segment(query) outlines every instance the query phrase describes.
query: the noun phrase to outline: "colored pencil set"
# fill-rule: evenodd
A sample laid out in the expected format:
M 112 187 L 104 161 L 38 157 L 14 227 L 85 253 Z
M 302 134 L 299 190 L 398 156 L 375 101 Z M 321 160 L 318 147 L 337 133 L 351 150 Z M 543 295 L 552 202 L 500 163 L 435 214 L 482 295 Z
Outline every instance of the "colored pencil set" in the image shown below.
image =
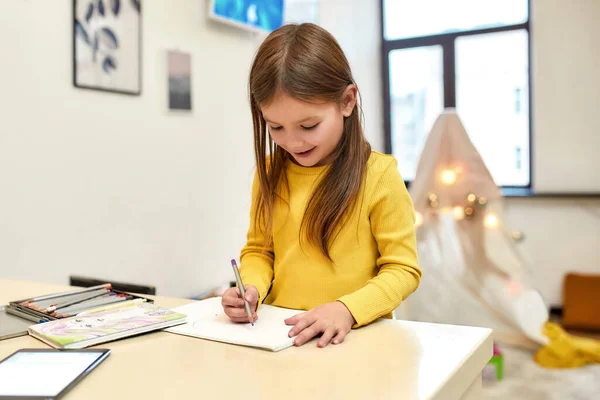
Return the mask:
M 52 294 L 36 297 L 11 303 L 11 307 L 10 313 L 32 321 L 41 322 L 73 316 L 88 310 L 137 298 L 137 296 L 112 290 L 112 285 L 109 283 L 82 289 L 68 292 Z

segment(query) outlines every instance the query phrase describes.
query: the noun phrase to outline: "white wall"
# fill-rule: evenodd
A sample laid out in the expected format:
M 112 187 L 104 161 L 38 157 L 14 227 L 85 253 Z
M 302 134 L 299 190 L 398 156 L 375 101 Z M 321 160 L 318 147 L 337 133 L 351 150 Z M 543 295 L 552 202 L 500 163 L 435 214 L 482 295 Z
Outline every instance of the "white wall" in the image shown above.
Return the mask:
M 365 118 L 365 134 L 373 149 L 383 152 L 385 148 L 383 130 L 383 105 L 381 71 L 381 32 L 379 0 L 320 0 L 320 14 L 319 24 L 333 34 L 340 44 L 347 56 L 362 97 L 362 106 Z
M 507 200 L 506 211 L 507 226 L 516 231 L 522 231 L 525 236 L 522 246 L 533 262 L 532 278 L 546 300 L 551 305 L 562 305 L 562 283 L 564 274 L 571 271 L 600 274 L 600 199 L 539 198 L 527 199 L 512 198 Z
M 535 123 L 533 141 L 534 158 L 533 181 L 537 191 L 552 192 L 591 192 L 600 193 L 600 164 L 598 160 L 600 149 L 600 119 L 597 114 L 600 103 L 600 75 L 598 68 L 600 64 L 600 23 L 600 0 L 575 0 L 568 2 L 561 0 L 532 0 L 532 39 L 534 100 L 533 115 Z
M 239 254 L 248 224 L 249 188 L 253 165 L 251 120 L 247 102 L 247 76 L 254 51 L 264 37 L 205 20 L 205 0 L 144 1 L 143 18 L 143 94 L 133 97 L 72 88 L 71 45 L 71 0 L 15 2 L 0 0 L 0 35 L 3 48 L 3 62 L 0 68 L 1 108 L 0 141 L 0 278 L 29 279 L 66 284 L 70 273 L 157 286 L 160 295 L 192 296 L 231 278 L 228 258 Z M 340 38 L 353 64 L 365 103 L 367 134 L 376 149 L 383 150 L 381 103 L 379 73 L 364 61 L 356 42 L 366 46 L 379 38 L 379 30 L 366 26 Z M 166 50 L 180 50 L 192 53 L 193 114 L 167 112 Z M 341 0 L 323 1 L 320 21 L 335 32 L 345 28 L 337 16 L 339 8 L 355 19 L 359 14 L 344 7 Z M 379 64 L 378 47 L 369 49 L 370 62 Z M 369 19 L 377 20 L 378 10 L 367 7 Z
M 251 57 L 261 38 L 205 20 L 202 0 L 145 1 L 143 29 L 144 92 L 140 98 L 72 89 L 70 30 L 70 17 L 70 1 L 24 1 L 0 0 L 0 35 L 4 51 L 0 73 L 0 277 L 66 283 L 68 274 L 75 273 L 157 285 L 160 294 L 185 296 L 195 294 L 230 277 L 227 258 L 237 255 L 245 238 L 252 163 L 251 123 L 246 98 L 246 80 Z M 575 30 L 598 28 L 561 0 L 533 0 L 534 66 L 540 75 L 534 83 L 534 143 L 547 143 L 535 153 L 549 151 L 552 157 L 567 144 L 544 139 L 575 126 L 580 136 L 569 154 L 573 163 L 584 145 L 597 143 L 594 120 L 577 114 L 599 105 L 600 82 L 578 72 L 594 67 L 574 62 L 598 56 L 599 49 L 586 46 L 568 48 L 573 64 L 542 66 L 561 57 L 548 42 L 556 40 L 555 28 L 567 36 Z M 536 282 L 549 303 L 560 304 L 560 283 L 564 272 L 574 270 L 600 273 L 599 219 L 600 200 L 536 199 L 508 199 L 507 210 L 509 225 L 527 235 L 524 244 L 535 263 Z M 320 23 L 334 34 L 346 51 L 363 96 L 367 136 L 376 150 L 383 150 L 379 0 L 320 0 Z M 190 52 L 193 58 L 194 111 L 192 115 L 166 113 L 165 51 L 171 48 Z M 560 113 L 550 97 L 568 99 L 569 113 Z M 596 0 L 578 0 L 578 5 L 596 8 Z M 589 169 L 600 170 L 597 160 Z
M 143 18 L 143 95 L 135 97 L 72 88 L 71 45 L 71 0 L 0 1 L 0 38 L 2 53 L 0 76 L 0 277 L 67 283 L 69 273 L 158 286 L 159 295 L 195 295 L 232 277 L 228 259 L 239 255 L 248 224 L 249 188 L 253 167 L 252 130 L 246 91 L 249 66 L 260 37 L 219 24 L 206 22 L 204 0 L 144 1 Z M 167 113 L 166 51 L 174 48 L 192 53 L 193 114 Z

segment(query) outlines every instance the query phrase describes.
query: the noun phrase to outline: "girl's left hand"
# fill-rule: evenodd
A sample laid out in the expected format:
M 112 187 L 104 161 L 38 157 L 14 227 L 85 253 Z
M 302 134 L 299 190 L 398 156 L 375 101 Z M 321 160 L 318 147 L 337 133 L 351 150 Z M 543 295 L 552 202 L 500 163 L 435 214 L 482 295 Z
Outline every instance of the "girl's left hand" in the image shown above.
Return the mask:
M 331 342 L 338 344 L 342 342 L 347 334 L 355 323 L 354 317 L 342 302 L 336 301 L 335 302 L 324 304 L 308 311 L 294 316 L 285 320 L 286 325 L 294 325 L 289 334 L 290 338 L 296 336 L 294 343 L 296 346 L 300 346 L 307 342 L 317 335 L 323 333 L 317 344 L 318 347 L 324 347 Z

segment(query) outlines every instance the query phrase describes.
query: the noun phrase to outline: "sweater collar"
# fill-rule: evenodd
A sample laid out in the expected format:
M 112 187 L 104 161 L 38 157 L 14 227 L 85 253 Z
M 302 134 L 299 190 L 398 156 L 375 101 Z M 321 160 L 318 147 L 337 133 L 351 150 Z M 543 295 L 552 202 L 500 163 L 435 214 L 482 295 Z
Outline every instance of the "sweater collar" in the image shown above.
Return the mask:
M 306 167 L 299 165 L 294 162 L 289 158 L 286 162 L 286 170 L 295 173 L 305 175 L 318 175 L 324 172 L 329 168 L 331 164 L 326 165 L 322 166 L 312 167 Z

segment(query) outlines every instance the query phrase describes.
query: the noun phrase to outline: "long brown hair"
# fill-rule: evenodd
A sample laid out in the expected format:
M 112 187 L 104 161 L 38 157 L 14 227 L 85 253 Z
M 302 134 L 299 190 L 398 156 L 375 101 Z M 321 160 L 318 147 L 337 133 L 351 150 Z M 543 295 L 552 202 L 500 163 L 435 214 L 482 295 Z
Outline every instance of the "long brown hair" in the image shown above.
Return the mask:
M 249 91 L 254 130 L 255 154 L 260 187 L 256 204 L 255 228 L 263 231 L 268 247 L 272 242 L 273 212 L 277 198 L 283 199 L 281 190 L 288 190 L 284 164 L 291 156 L 272 141 L 260 108 L 261 104 L 268 103 L 279 90 L 298 100 L 308 102 L 334 102 L 341 104 L 343 94 L 349 85 L 355 84 L 348 61 L 338 43 L 330 33 L 316 25 L 307 23 L 299 25 L 293 24 L 286 25 L 274 31 L 267 37 L 258 50 L 251 68 L 249 83 Z M 315 245 L 327 259 L 331 260 L 329 248 L 347 217 L 354 208 L 360 192 L 371 149 L 363 134 L 362 113 L 358 100 L 351 114 L 344 119 L 342 138 L 333 153 L 333 162 L 315 189 L 308 203 L 302 222 L 301 231 L 310 244 Z

